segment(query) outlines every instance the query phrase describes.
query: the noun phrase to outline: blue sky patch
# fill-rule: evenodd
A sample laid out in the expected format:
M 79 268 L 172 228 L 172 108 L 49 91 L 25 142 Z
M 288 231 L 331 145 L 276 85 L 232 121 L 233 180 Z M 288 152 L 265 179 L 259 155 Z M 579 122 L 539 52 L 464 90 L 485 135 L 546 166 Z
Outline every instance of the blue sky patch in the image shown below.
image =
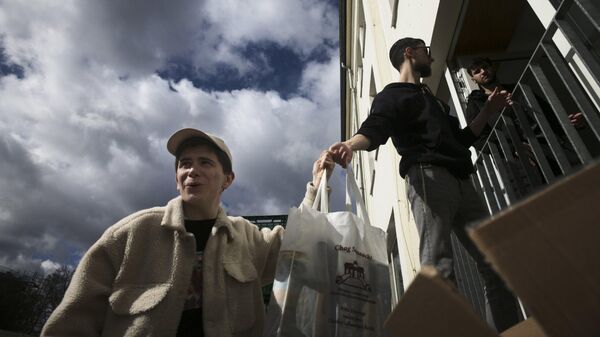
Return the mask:
M 158 75 L 165 79 L 169 79 L 177 82 L 185 78 L 191 81 L 195 87 L 211 91 L 226 91 L 249 88 L 261 91 L 276 91 L 285 99 L 297 93 L 299 87 L 304 66 L 309 62 L 324 62 L 330 58 L 327 51 L 331 46 L 324 45 L 323 48 L 317 48 L 310 55 L 302 57 L 289 48 L 280 46 L 274 43 L 249 43 L 242 51 L 243 57 L 256 66 L 257 70 L 241 73 L 234 67 L 225 63 L 218 64 L 213 72 L 207 73 L 195 67 L 190 60 L 182 57 L 172 59 L 165 68 L 157 71 Z
M 17 64 L 10 62 L 7 56 L 3 47 L 0 47 L 0 77 L 11 75 L 15 75 L 16 77 L 20 79 L 24 78 L 24 68 Z

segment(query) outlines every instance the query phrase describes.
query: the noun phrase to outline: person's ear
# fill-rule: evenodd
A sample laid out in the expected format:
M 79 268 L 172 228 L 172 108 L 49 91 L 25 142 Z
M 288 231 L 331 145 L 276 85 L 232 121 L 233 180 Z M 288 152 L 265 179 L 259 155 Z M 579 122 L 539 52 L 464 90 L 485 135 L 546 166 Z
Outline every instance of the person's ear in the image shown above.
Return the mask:
M 225 175 L 225 180 L 222 186 L 222 189 L 223 191 L 229 187 L 233 182 L 235 178 L 235 174 L 232 172 Z

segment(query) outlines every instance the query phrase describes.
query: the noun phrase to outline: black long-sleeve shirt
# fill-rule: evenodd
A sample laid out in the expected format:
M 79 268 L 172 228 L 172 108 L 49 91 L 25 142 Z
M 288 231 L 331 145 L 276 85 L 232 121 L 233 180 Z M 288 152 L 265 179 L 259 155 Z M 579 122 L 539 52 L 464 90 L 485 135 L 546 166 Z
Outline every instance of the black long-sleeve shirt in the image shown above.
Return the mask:
M 465 178 L 473 171 L 473 166 L 468 149 L 477 138 L 469 128 L 460 129 L 458 118 L 449 115 L 449 107 L 431 94 L 425 86 L 408 83 L 391 83 L 376 95 L 372 104 L 370 114 L 356 133 L 366 136 L 370 141 L 370 147 L 366 150 L 371 151 L 383 144 L 391 137 L 394 145 L 401 156 L 400 169 L 400 175 L 404 177 L 412 165 L 418 163 L 427 163 L 444 167 L 456 177 Z
M 467 101 L 467 107 L 465 113 L 467 124 L 469 124 L 474 120 L 484 107 L 489 95 L 485 93 L 482 89 L 476 89 L 471 92 Z M 477 151 L 481 151 L 486 142 L 499 115 L 490 118 L 484 127 L 477 140 L 473 144 L 473 145 Z M 516 85 L 510 84 L 503 84 L 499 87 L 512 93 Z M 513 118 L 515 125 L 519 125 L 518 120 L 514 119 Z M 513 117 L 513 115 L 508 111 L 509 116 Z
M 465 112 L 465 117 L 468 125 L 472 122 L 484 107 L 488 97 L 482 90 L 475 90 L 471 92 L 468 98 L 466 111 Z M 482 131 L 478 138 L 473 145 L 477 151 L 481 151 L 487 139 L 492 131 L 492 126 L 491 121 L 488 121 L 482 130 Z

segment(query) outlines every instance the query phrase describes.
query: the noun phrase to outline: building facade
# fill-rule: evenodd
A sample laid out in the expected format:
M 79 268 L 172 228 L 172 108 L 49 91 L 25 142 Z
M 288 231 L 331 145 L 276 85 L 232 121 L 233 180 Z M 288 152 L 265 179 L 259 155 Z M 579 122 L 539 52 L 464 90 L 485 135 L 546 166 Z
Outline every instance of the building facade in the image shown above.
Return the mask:
M 373 97 L 387 85 L 398 80 L 399 75 L 388 59 L 388 50 L 396 40 L 407 36 L 421 38 L 430 46 L 433 59 L 432 76 L 424 80 L 436 96 L 446 102 L 464 127 L 467 96 L 478 86 L 471 81 L 465 67 L 477 56 L 491 59 L 501 82 L 516 85 L 513 94 L 516 108 L 504 112 L 496 121 L 493 131 L 484 148 L 479 153 L 472 149 L 472 158 L 477 171 L 473 178 L 492 214 L 597 159 L 600 153 L 600 98 L 600 26 L 599 3 L 588 0 L 509 0 L 500 2 L 483 0 L 345 0 L 340 2 L 341 108 L 342 140 L 350 138 L 368 115 Z M 390 141 L 375 151 L 355 153 L 352 164 L 373 224 L 388 232 L 388 249 L 391 264 L 393 304 L 397 301 L 420 269 L 418 250 L 419 238 L 406 196 L 406 184 L 398 174 L 400 157 Z M 483 314 L 484 307 L 480 281 L 469 259 L 454 239 L 457 275 L 460 290 L 471 299 L 475 308 Z M 569 124 L 568 115 L 580 112 L 585 116 L 585 127 L 577 128 Z

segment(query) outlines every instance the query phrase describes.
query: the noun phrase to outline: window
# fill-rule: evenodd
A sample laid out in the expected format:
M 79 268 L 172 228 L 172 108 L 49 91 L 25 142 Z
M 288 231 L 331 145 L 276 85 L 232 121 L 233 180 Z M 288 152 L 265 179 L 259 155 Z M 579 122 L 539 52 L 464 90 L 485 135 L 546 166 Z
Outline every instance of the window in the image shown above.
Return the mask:
M 373 69 L 371 66 L 370 79 L 369 93 L 370 99 L 370 103 L 372 103 L 377 93 L 376 86 L 374 78 L 374 74 Z
M 399 253 L 394 216 L 393 210 L 389 222 L 387 232 L 388 260 L 390 268 L 390 279 L 391 287 L 392 307 L 395 307 L 401 297 L 404 293 L 404 287 L 401 269 L 401 263 Z
M 375 181 L 376 171 L 374 168 L 372 171 L 371 179 L 370 192 L 371 197 L 373 195 L 374 185 Z
M 363 87 L 363 69 L 362 64 L 358 67 L 357 74 L 357 80 L 359 87 L 360 85 L 359 93 L 359 97 L 362 97 Z
M 359 3 L 359 8 L 358 17 L 359 15 L 358 24 L 358 33 L 359 45 L 361 49 L 361 56 L 364 57 L 365 47 L 366 28 L 366 24 L 362 2 L 363 1 L 358 1 Z
M 391 11 L 391 27 L 396 27 L 398 10 L 398 6 L 399 0 L 388 0 L 390 1 Z

